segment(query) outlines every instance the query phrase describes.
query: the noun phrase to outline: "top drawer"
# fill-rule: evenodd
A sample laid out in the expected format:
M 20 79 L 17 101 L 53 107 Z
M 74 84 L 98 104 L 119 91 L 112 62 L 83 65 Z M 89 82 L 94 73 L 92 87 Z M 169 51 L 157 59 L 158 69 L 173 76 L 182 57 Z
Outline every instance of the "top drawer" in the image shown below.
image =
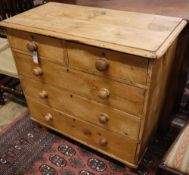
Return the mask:
M 70 42 L 66 44 L 67 46 L 69 62 L 69 66 L 72 68 L 78 69 L 87 72 L 100 75 L 105 76 L 108 78 L 115 79 L 124 82 L 131 83 L 137 83 L 145 85 L 146 83 L 147 78 L 148 60 L 144 58 L 132 55 L 126 54 L 105 49 L 78 44 Z
M 37 46 L 37 51 L 39 55 L 39 57 L 44 57 L 48 60 L 56 63 L 66 65 L 67 63 L 67 59 L 66 55 L 65 44 L 64 40 L 57 39 L 40 35 L 14 30 L 8 30 L 8 38 L 12 49 L 17 49 L 31 55 L 33 54 L 33 48 L 35 51 Z M 30 45 L 30 48 L 28 48 L 28 45 Z
M 65 42 L 64 40 L 53 38 L 26 32 L 14 30 L 8 30 L 9 37 L 9 41 L 13 49 L 17 49 L 31 55 L 34 53 L 29 48 L 28 50 L 28 45 L 32 45 L 33 50 L 33 43 L 37 47 L 37 51 L 40 57 L 44 57 L 48 60 L 66 66 L 86 72 L 107 77 L 108 78 L 117 80 L 131 84 L 135 83 L 144 85 L 146 84 L 147 74 L 148 60 L 144 58 L 122 53 L 100 48 L 84 45 L 69 42 Z

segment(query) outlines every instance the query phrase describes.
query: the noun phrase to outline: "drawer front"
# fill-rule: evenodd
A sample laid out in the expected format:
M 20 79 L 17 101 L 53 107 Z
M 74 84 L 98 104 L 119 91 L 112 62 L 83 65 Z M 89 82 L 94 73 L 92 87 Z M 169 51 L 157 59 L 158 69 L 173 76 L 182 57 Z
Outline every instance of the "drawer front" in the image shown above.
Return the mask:
M 68 56 L 69 60 L 69 64 L 71 68 L 79 69 L 80 70 L 91 73 L 104 76 L 108 78 L 115 79 L 124 82 L 131 83 L 137 83 L 145 85 L 146 83 L 147 78 L 148 60 L 144 58 L 112 51 L 80 44 L 71 43 L 67 43 Z
M 133 114 L 138 115 L 142 115 L 143 111 L 143 105 L 145 93 L 144 89 L 132 86 L 114 81 L 101 77 L 96 76 L 78 71 L 67 69 L 66 68 L 41 59 L 41 63 L 40 68 L 35 66 L 37 65 L 32 62 L 31 56 L 25 55 L 18 53 L 14 53 L 16 60 L 17 67 L 20 74 L 29 76 L 36 80 L 54 85 L 58 87 L 64 88 L 82 96 L 95 100 L 99 102 L 127 112 Z M 37 76 L 33 74 L 33 68 L 36 75 L 36 67 L 37 71 L 43 71 Z
M 33 80 L 24 76 L 20 76 L 21 81 L 22 83 L 22 87 L 26 96 L 36 100 L 41 103 L 70 115 L 73 115 L 81 119 L 89 122 L 104 128 L 115 132 L 132 138 L 136 140 L 138 139 L 140 124 L 140 119 L 134 116 L 132 116 L 124 112 L 112 108 L 94 101 L 86 99 L 80 96 L 76 95 L 69 91 L 57 88 L 53 86 Z
M 37 46 L 37 50 L 39 57 L 44 57 L 48 60 L 53 62 L 65 65 L 67 65 L 67 56 L 63 40 L 53 38 L 35 34 L 24 32 L 13 30 L 15 31 L 10 30 L 9 32 L 8 30 L 8 37 L 12 50 L 17 49 L 31 55 L 33 55 L 33 53 L 32 49 L 36 49 Z
M 60 112 L 41 104 L 34 101 L 30 99 L 27 99 L 28 104 L 31 110 L 32 118 L 44 125 L 53 129 L 55 129 L 63 134 L 76 140 L 101 152 L 118 159 L 124 162 L 134 163 L 134 159 L 136 150 L 137 143 L 133 140 L 126 137 L 124 137 L 113 132 L 108 131 L 99 127 L 97 127 L 88 123 L 77 119 L 71 116 L 65 115 L 66 114 Z

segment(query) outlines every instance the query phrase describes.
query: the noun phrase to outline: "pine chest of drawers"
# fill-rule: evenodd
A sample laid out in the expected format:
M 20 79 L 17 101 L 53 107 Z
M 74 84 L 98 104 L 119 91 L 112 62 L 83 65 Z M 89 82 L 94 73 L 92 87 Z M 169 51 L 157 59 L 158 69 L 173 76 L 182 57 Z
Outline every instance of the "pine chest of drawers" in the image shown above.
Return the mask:
M 179 34 L 187 23 L 183 19 L 177 18 L 159 16 L 94 8 L 54 3 L 47 3 L 47 4 L 31 10 L 1 22 L 1 26 L 5 27 L 15 60 L 24 92 L 32 115 L 32 119 L 96 150 L 120 161 L 131 167 L 136 167 L 140 159 L 157 124 L 158 119 L 163 106 L 166 90 L 168 86 L 168 80 L 174 58 L 177 41 Z

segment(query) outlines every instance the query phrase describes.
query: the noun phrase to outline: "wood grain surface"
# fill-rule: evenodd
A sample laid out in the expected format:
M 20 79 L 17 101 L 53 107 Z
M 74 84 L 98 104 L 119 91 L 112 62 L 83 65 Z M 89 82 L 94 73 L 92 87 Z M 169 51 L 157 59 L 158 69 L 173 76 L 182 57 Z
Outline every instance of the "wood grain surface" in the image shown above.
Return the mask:
M 172 70 L 176 70 L 173 66 L 177 46 L 177 40 L 180 33 L 187 23 L 180 18 L 176 18 L 125 11 L 118 11 L 101 8 L 95 8 L 62 4 L 54 3 L 49 3 L 9 19 L 0 24 L 7 28 L 8 37 L 15 59 L 22 85 L 34 120 L 67 136 L 101 152 L 126 164 L 127 166 L 136 167 L 142 156 L 152 135 L 156 128 L 158 120 L 163 109 L 167 91 L 169 90 L 170 75 Z M 32 56 L 37 51 L 39 55 L 39 64 L 34 63 Z
M 32 113 L 32 118 L 38 122 L 55 130 L 62 133 L 67 136 L 82 143 L 87 144 L 88 146 L 111 157 L 119 159 L 122 162 L 133 167 L 135 167 L 135 160 L 134 160 L 136 149 L 137 142 L 133 140 L 128 138 L 106 130 L 88 123 L 80 120 L 79 119 L 69 115 L 69 116 L 59 111 L 50 108 L 35 101 L 31 99 L 27 98 L 27 101 Z M 46 115 L 49 114 L 53 117 L 51 121 L 46 121 L 44 117 Z M 102 139 L 106 139 L 107 141 L 107 145 L 103 146 L 100 145 L 100 140 Z
M 47 3 L 47 4 L 18 15 L 1 22 L 1 26 L 27 31 L 60 38 L 68 40 L 73 40 L 77 42 L 80 42 L 95 46 L 106 48 L 131 54 L 153 58 L 158 58 L 162 56 L 187 23 L 180 18 L 166 17 L 156 15 L 142 14 L 136 13 L 134 12 L 118 11 L 99 8 L 86 7 L 56 3 Z M 164 43 L 168 39 L 169 43 Z
M 52 62 L 53 62 L 64 65 L 66 64 L 65 61 L 66 57 L 65 44 L 63 40 L 53 38 L 49 38 L 45 36 L 25 32 L 9 30 L 8 32 L 8 36 L 10 44 L 12 48 L 13 49 L 17 49 L 25 52 L 26 53 L 30 55 L 33 55 L 33 52 L 29 51 L 26 46 L 27 44 L 33 41 L 36 43 L 37 47 L 38 56 L 40 57 L 44 57 L 48 60 Z
M 52 85 L 72 91 L 74 93 L 93 100 L 124 111 L 138 116 L 142 116 L 143 112 L 144 98 L 146 90 L 138 87 L 136 87 L 115 81 L 85 73 L 71 69 L 68 69 L 60 65 L 52 63 L 46 60 L 41 59 L 40 66 L 44 74 L 40 76 L 36 76 L 32 73 L 34 68 L 38 67 L 32 60 L 32 56 L 22 54 L 14 51 L 14 55 L 19 73 L 30 77 L 43 83 L 47 83 Z M 98 95 L 102 88 L 106 89 L 110 92 L 110 96 L 105 99 L 101 99 Z
M 151 61 L 149 66 L 149 70 L 151 75 L 151 77 L 149 80 L 149 87 L 148 97 L 146 103 L 146 116 L 144 119 L 144 124 L 140 127 L 145 131 L 141 132 L 143 131 L 140 132 L 142 140 L 141 146 L 140 150 L 139 157 L 143 154 L 144 150 L 150 139 L 152 135 L 155 131 L 157 127 L 157 125 L 161 112 L 165 110 L 163 105 L 166 97 L 166 92 L 171 88 L 168 83 L 170 78 L 171 73 L 172 65 L 174 61 L 175 51 L 176 53 L 177 40 L 175 40 L 175 41 L 172 45 L 168 50 L 166 55 L 161 59 L 157 61 Z
M 122 82 L 146 85 L 147 77 L 148 61 L 149 60 L 144 58 L 122 53 L 112 51 L 104 49 L 96 48 L 84 45 L 72 43 L 68 42 L 66 45 L 68 51 L 69 67 L 77 69 L 82 71 L 91 73 L 108 77 L 113 79 L 122 81 Z M 107 60 L 109 65 L 106 71 L 99 71 L 95 66 L 98 59 L 100 59 L 103 58 Z
M 56 87 L 46 84 L 41 83 L 24 76 L 20 76 L 21 81 L 22 83 L 22 87 L 24 90 L 25 95 L 37 101 L 50 107 L 71 115 L 75 116 L 83 120 L 94 124 L 104 128 L 134 139 L 137 140 L 138 138 L 140 126 L 140 120 L 138 117 L 130 115 L 126 113 L 121 111 L 102 104 L 101 103 L 97 103 L 93 101 L 74 94 L 70 91 L 60 89 Z M 101 114 L 105 114 L 108 116 L 108 120 L 106 123 L 102 123 L 98 120 Z M 44 98 L 40 98 L 40 91 L 46 91 L 49 97 Z

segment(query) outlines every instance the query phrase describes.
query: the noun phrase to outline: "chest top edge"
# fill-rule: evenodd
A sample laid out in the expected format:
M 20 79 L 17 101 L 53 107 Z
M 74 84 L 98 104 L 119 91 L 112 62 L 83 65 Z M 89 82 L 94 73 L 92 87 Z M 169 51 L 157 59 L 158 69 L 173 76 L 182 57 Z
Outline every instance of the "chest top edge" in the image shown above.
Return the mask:
M 156 59 L 162 56 L 177 37 L 185 26 L 187 22 L 181 18 L 169 17 L 139 13 L 96 8 L 56 3 L 49 3 L 30 10 L 10 18 L 4 21 L 0 22 L 0 26 L 7 28 L 30 32 L 43 35 L 76 42 L 121 52 L 144 57 L 152 59 Z

